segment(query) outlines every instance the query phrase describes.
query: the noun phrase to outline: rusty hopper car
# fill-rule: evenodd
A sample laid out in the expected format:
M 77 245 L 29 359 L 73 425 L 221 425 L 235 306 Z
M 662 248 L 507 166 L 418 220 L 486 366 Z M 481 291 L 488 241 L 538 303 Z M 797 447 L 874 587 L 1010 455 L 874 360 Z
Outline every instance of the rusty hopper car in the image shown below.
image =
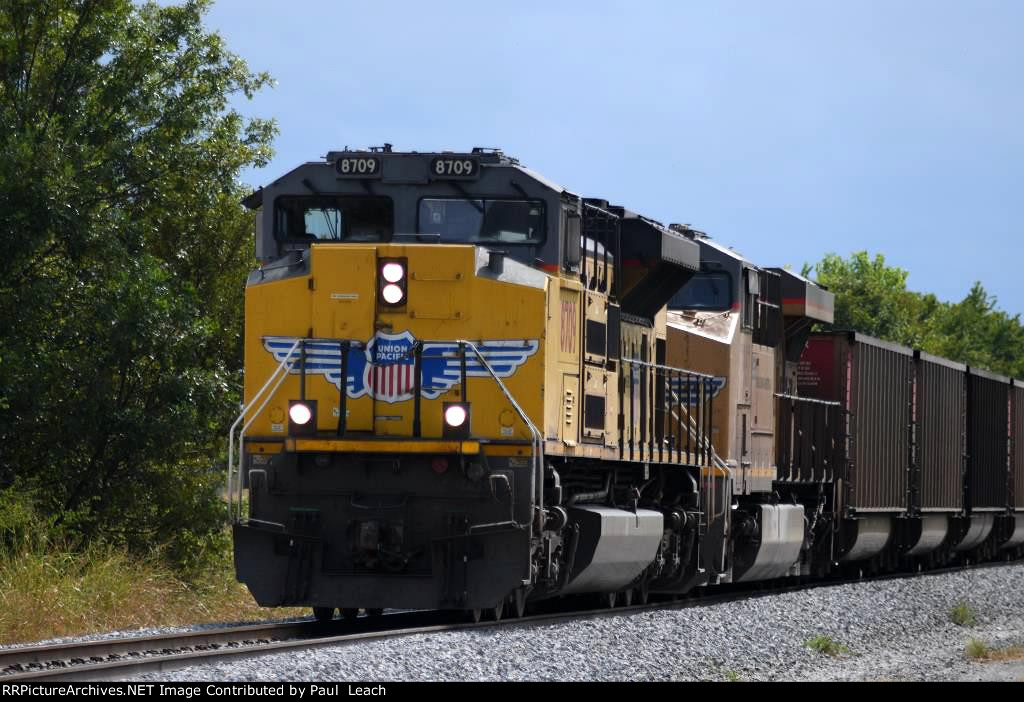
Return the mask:
M 960 513 L 964 508 L 963 497 L 967 433 L 966 378 L 964 365 L 918 351 L 915 352 L 916 368 L 914 410 L 916 429 L 914 437 L 915 455 L 913 463 L 911 502 L 913 510 L 923 513 L 934 512 Z
M 1009 420 L 1010 382 L 1008 378 L 970 367 L 967 377 L 969 414 L 970 418 L 968 426 L 968 482 L 967 499 L 972 512 L 995 512 L 1004 510 L 1009 503 Z
M 873 560 L 891 566 L 914 558 L 927 565 L 945 562 L 958 555 L 983 558 L 1024 544 L 1023 525 L 1010 501 L 1011 471 L 1010 440 L 1010 382 L 1005 378 L 850 331 L 814 334 L 804 349 L 798 384 L 802 395 L 840 402 L 846 412 L 843 464 L 837 475 L 846 488 L 841 493 L 845 535 L 838 551 L 843 561 Z M 849 533 L 852 524 L 858 534 L 869 534 L 870 554 L 858 549 L 859 537 Z
M 967 435 L 966 366 L 921 352 L 915 351 L 914 431 L 913 436 L 914 453 L 911 461 L 909 506 L 910 512 L 920 519 L 921 536 L 909 550 L 908 555 L 929 554 L 943 546 L 951 529 L 962 530 L 964 522 L 964 482 L 966 473 Z
M 973 516 L 971 530 L 965 542 L 974 539 L 981 545 L 988 534 L 992 534 L 1001 551 L 1024 543 L 1024 520 L 1017 510 L 1014 501 L 1013 413 L 1014 383 L 1008 378 L 969 366 L 967 374 L 968 401 L 967 470 L 965 497 Z
M 804 364 L 800 371 L 799 390 L 801 395 L 840 402 L 847 414 L 845 435 L 846 459 L 837 477 L 844 487 L 839 498 L 842 512 L 849 521 L 851 533 L 849 547 L 842 555 L 844 560 L 859 561 L 879 554 L 890 541 L 895 517 L 907 515 L 911 456 L 911 430 L 913 407 L 913 350 L 856 333 L 833 333 L 812 336 L 803 355 Z
M 1013 454 L 1012 493 L 1012 510 L 1013 532 L 1007 539 L 1006 548 L 1018 547 L 1024 543 L 1024 381 L 1015 380 L 1012 389 L 1012 448 Z
M 1024 510 L 1024 381 L 1015 380 L 1013 390 L 1013 447 L 1014 455 L 1013 506 L 1016 511 Z

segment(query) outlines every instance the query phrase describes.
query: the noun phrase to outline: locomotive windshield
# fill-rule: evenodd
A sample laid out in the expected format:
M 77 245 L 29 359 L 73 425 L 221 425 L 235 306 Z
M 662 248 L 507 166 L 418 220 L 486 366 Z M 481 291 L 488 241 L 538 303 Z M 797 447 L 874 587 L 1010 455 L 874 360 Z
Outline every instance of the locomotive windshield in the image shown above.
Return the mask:
M 418 216 L 418 229 L 421 234 L 438 234 L 443 242 L 530 244 L 541 244 L 544 240 L 544 202 L 536 200 L 425 198 L 420 201 Z
M 703 272 L 696 275 L 681 289 L 673 297 L 669 304 L 669 309 L 688 309 L 718 311 L 730 310 L 732 306 L 732 286 L 730 274 L 723 272 Z
M 371 242 L 390 240 L 393 226 L 392 205 L 390 198 L 383 197 L 314 195 L 310 196 L 281 196 L 276 201 L 275 235 L 280 240 Z

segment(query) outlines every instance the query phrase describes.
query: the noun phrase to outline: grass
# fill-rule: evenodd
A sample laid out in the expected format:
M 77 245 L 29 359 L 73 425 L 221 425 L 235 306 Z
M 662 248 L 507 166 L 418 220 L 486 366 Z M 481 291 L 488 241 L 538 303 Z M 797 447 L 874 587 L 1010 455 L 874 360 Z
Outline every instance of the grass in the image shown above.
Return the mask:
M 949 618 L 951 622 L 959 626 L 966 627 L 971 627 L 975 625 L 977 621 L 977 615 L 967 602 L 961 601 L 952 607 L 949 613 Z
M 741 676 L 737 671 L 733 670 L 725 670 L 724 673 L 724 677 L 726 681 L 731 682 L 741 682 L 744 680 Z
M 308 610 L 258 608 L 244 586 L 235 582 L 229 537 L 196 544 L 186 562 L 169 557 L 170 549 L 153 548 L 148 555 L 141 556 L 101 541 L 85 544 L 56 527 L 55 519 L 42 517 L 34 508 L 30 494 L 0 489 L 0 644 L 25 642 L 120 629 L 187 625 L 199 623 L 269 619 L 308 614 Z
M 1024 646 L 1013 646 L 1002 649 L 993 649 L 981 640 L 972 638 L 968 643 L 965 650 L 966 657 L 972 660 L 980 662 L 1007 661 L 1024 660 Z
M 256 605 L 246 589 L 234 580 L 230 559 L 226 557 L 217 560 L 204 571 L 187 581 L 157 558 L 138 558 L 116 547 L 93 545 L 76 552 L 52 544 L 36 543 L 0 549 L 0 643 L 28 642 L 57 637 L 118 629 L 183 625 L 216 621 L 256 620 L 308 614 L 308 610 L 260 608 Z
M 823 634 L 819 634 L 805 641 L 805 646 L 819 653 L 835 657 L 841 654 L 850 653 L 850 649 L 829 636 Z
M 982 640 L 972 638 L 968 643 L 964 652 L 969 659 L 978 660 L 986 659 L 990 652 L 989 647 Z

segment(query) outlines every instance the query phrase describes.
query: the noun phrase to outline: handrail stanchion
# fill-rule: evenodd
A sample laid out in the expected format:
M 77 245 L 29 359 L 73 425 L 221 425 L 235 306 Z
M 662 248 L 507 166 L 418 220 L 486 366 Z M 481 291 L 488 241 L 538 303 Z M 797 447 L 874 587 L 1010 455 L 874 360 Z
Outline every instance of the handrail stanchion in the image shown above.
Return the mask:
M 678 424 L 674 419 L 674 415 L 672 411 L 674 376 L 673 371 L 667 371 L 665 375 L 664 406 L 665 421 L 667 436 L 666 434 L 668 462 L 674 463 L 673 455 L 676 431 Z
M 509 402 L 532 434 L 534 446 L 534 459 L 535 465 L 533 490 L 538 511 L 542 515 L 544 510 L 543 491 L 543 469 L 544 461 L 543 436 L 525 412 L 516 401 L 505 385 L 473 342 L 463 340 L 459 340 L 460 347 L 470 349 L 477 358 L 479 362 L 495 381 Z M 465 356 L 463 351 L 463 369 L 465 366 Z
M 281 362 L 249 403 L 243 407 L 241 412 L 229 429 L 229 446 L 227 472 L 227 481 L 228 511 L 229 520 L 233 518 L 233 496 L 234 432 L 239 423 L 243 421 L 249 410 L 266 390 L 285 366 L 290 370 L 292 355 L 301 342 L 301 339 L 297 339 Z M 241 454 L 242 450 L 240 433 L 239 438 L 239 467 L 241 464 Z M 239 485 L 241 474 L 239 468 Z M 242 489 L 239 488 L 239 495 Z
M 300 398 L 299 396 L 300 401 L 305 402 L 306 398 L 306 339 L 300 339 Z
M 414 356 L 414 403 L 413 434 L 414 438 L 418 438 L 422 437 L 421 416 L 422 372 L 422 344 L 417 342 L 413 350 Z
M 257 418 L 280 387 L 288 376 L 287 372 L 279 378 L 271 391 L 265 397 L 259 407 L 253 414 L 251 418 L 244 424 L 239 434 L 238 469 L 239 480 L 237 481 L 238 495 L 239 521 L 241 518 L 242 496 L 242 483 L 241 479 L 242 461 L 242 450 L 241 450 L 243 438 L 247 430 Z
M 467 374 L 466 351 L 466 347 L 465 342 L 459 342 L 460 366 L 460 384 L 461 402 L 468 402 Z
M 337 429 L 337 437 L 343 437 L 347 429 L 347 407 L 348 385 L 348 357 L 350 346 L 350 341 L 344 340 L 339 342 L 340 353 L 341 355 L 340 362 L 339 415 Z

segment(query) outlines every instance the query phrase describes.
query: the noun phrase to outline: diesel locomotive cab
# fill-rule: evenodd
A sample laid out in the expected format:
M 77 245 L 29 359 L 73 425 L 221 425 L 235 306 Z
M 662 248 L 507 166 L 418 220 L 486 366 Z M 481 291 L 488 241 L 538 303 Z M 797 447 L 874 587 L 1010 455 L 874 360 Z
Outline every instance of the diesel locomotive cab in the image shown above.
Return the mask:
M 302 255 L 312 244 L 341 243 L 467 244 L 501 250 L 507 257 L 538 268 L 556 268 L 563 258 L 560 222 L 571 212 L 578 212 L 578 198 L 496 150 L 475 148 L 471 153 L 398 153 L 384 147 L 370 151 L 329 152 L 324 161 L 306 163 L 249 196 L 244 203 L 257 211 L 256 258 L 266 265 L 294 254 Z

